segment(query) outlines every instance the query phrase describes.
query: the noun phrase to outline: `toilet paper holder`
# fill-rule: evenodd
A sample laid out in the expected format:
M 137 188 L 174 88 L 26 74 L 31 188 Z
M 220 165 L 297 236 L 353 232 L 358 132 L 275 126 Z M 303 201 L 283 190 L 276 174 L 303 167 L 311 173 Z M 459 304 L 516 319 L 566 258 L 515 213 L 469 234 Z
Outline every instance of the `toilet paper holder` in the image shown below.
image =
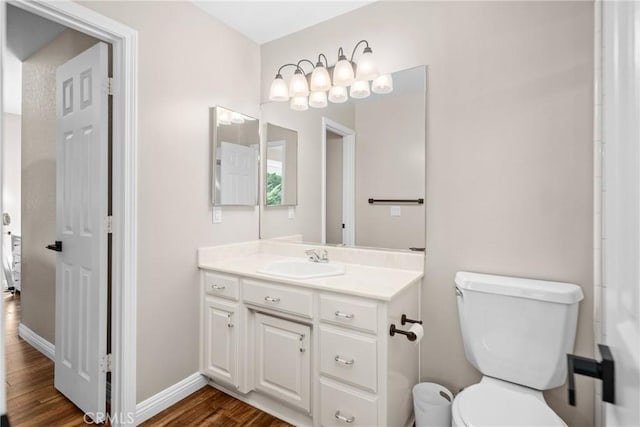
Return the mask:
M 391 337 L 397 334 L 405 335 L 409 341 L 415 341 L 417 338 L 416 334 L 412 331 L 408 331 L 402 330 L 397 328 L 395 324 L 391 324 L 389 332 Z M 408 323 L 414 323 L 421 324 L 424 323 L 420 320 L 415 320 L 407 318 L 406 314 L 402 314 L 401 319 L 401 325 L 404 325 Z

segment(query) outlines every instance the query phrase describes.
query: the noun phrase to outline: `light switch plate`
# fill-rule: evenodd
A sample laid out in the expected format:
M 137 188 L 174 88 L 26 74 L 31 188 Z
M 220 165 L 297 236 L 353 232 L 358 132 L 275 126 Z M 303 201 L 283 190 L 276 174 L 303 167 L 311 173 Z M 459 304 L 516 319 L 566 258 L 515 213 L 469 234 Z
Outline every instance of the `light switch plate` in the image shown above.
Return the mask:
M 390 216 L 395 217 L 400 217 L 401 215 L 401 207 L 399 206 L 391 206 L 390 209 Z
M 295 219 L 295 207 L 293 206 L 289 206 L 288 209 L 288 219 Z
M 214 206 L 213 209 L 213 222 L 214 224 L 218 223 L 222 223 L 222 208 L 218 206 Z

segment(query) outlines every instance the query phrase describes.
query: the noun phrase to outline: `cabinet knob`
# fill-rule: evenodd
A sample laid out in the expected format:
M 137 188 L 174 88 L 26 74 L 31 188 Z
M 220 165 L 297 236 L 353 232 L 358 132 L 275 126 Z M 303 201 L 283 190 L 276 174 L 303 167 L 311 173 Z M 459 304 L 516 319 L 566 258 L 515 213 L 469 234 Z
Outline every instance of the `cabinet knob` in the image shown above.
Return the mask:
M 348 417 L 348 418 L 340 414 L 340 413 L 339 409 L 335 414 L 334 417 L 340 421 L 350 424 L 354 422 L 355 421 L 355 417 L 354 416 Z
M 338 355 L 336 355 L 334 359 L 337 362 L 346 366 L 350 366 L 354 364 L 355 360 L 353 359 L 347 360 L 343 358 L 342 358 Z

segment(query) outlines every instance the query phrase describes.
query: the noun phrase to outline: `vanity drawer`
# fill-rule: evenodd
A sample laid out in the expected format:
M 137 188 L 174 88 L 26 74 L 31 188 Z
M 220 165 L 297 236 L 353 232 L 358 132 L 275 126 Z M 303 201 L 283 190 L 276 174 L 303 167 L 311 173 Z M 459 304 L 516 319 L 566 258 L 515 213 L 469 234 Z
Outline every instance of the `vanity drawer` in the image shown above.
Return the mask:
M 370 332 L 377 333 L 377 303 L 359 299 L 322 294 L 320 296 L 320 316 L 321 320 Z
M 238 300 L 239 296 L 239 280 L 237 277 L 209 272 L 204 272 L 204 292 L 210 295 L 234 300 Z
M 272 309 L 291 313 L 310 318 L 312 317 L 312 293 L 308 291 L 302 290 L 280 285 L 249 280 L 243 280 L 244 288 L 244 301 L 256 305 L 266 307 Z
M 324 378 L 320 378 L 321 409 L 320 420 L 322 426 L 327 427 L 334 426 L 338 427 L 351 426 L 358 426 L 369 427 L 378 425 L 377 414 L 377 399 L 356 390 L 330 381 Z
M 362 388 L 375 393 L 377 389 L 377 347 L 375 338 L 356 334 L 339 328 L 320 326 L 320 367 L 321 373 L 339 380 Z

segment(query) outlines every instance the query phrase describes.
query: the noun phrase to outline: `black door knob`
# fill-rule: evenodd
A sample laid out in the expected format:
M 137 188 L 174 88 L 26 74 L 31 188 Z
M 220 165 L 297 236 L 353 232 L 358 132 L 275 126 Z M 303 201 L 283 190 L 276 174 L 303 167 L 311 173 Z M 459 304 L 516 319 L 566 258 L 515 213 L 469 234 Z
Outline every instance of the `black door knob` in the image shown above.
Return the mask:
M 54 251 L 61 252 L 62 252 L 62 241 L 55 241 L 55 243 L 53 244 L 47 245 L 46 248 Z

